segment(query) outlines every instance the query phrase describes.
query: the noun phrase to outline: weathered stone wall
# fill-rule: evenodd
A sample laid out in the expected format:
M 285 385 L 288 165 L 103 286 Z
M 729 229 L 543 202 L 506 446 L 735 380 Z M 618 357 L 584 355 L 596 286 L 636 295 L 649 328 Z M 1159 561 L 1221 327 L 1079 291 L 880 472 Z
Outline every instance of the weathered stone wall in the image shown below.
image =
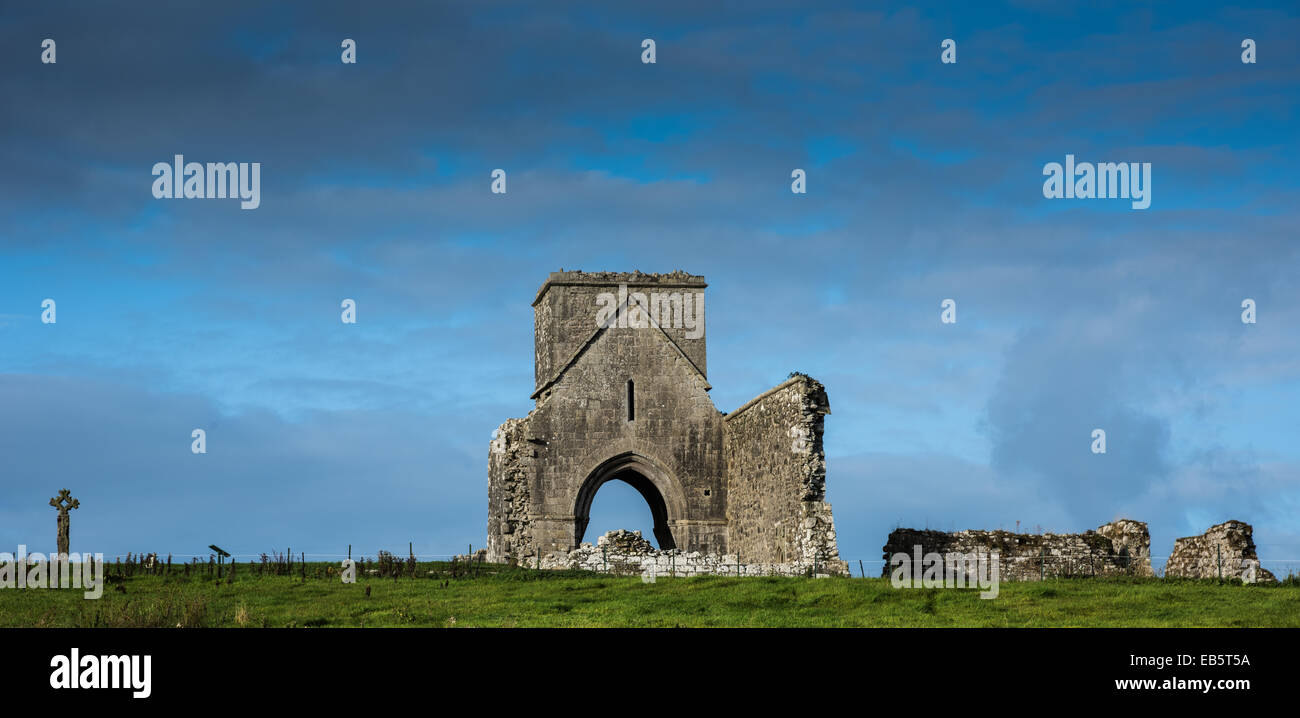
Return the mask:
M 1126 569 L 1132 565 L 1134 575 L 1150 577 L 1155 575 L 1151 565 L 1150 534 L 1146 523 L 1127 519 L 1120 519 L 1099 527 L 1097 533 L 1111 540 L 1113 550 L 1119 559 L 1121 567 Z
M 533 303 L 535 316 L 535 379 L 537 390 L 554 377 L 597 328 L 598 295 L 605 292 L 616 293 L 620 284 L 627 286 L 628 292 L 657 293 L 703 293 L 707 285 L 704 278 L 679 271 L 665 274 L 562 271 L 551 273 L 540 289 Z M 702 374 L 707 376 L 706 342 L 703 333 L 690 331 L 684 326 L 672 326 L 673 322 L 664 322 L 664 330 Z M 688 334 L 697 334 L 696 338 L 689 338 Z
M 1197 578 L 1221 578 L 1242 579 L 1247 571 L 1245 561 L 1254 561 L 1256 582 L 1271 582 L 1276 580 L 1272 573 L 1258 566 L 1259 561 L 1253 539 L 1253 527 L 1241 521 L 1231 520 L 1211 527 L 1202 535 L 1177 539 L 1166 565 L 1165 576 L 1170 577 Z
M 986 531 L 972 530 L 950 533 L 928 530 L 900 529 L 891 532 L 883 549 L 885 565 L 881 575 L 888 577 L 894 569 L 890 562 L 895 554 L 905 554 L 912 565 L 919 545 L 921 554 L 932 553 L 946 554 L 950 553 L 987 555 L 993 551 L 999 552 L 999 581 L 1036 581 L 1043 577 L 1068 577 L 1125 574 L 1144 576 L 1154 576 L 1150 563 L 1150 537 L 1145 523 L 1124 519 L 1104 525 L 1097 530 L 1076 534 L 1019 534 L 1006 531 Z M 921 577 L 923 566 L 911 565 L 912 575 Z
M 533 463 L 537 455 L 537 446 L 527 440 L 528 421 L 524 419 L 509 419 L 497 429 L 490 444 L 488 493 L 489 515 L 487 538 L 487 554 L 490 561 L 503 562 L 512 556 L 526 556 L 535 554 L 538 548 L 533 539 L 531 494 L 534 475 Z
M 637 532 L 617 530 L 600 537 L 595 545 L 584 543 L 567 554 L 551 554 L 540 557 L 540 569 L 575 569 L 626 575 L 642 575 L 653 572 L 656 578 L 683 577 L 709 575 L 749 577 L 754 576 L 847 576 L 847 565 L 841 562 L 742 563 L 736 554 L 714 554 L 676 550 L 658 551 Z M 533 568 L 538 565 L 535 560 L 522 565 Z
M 542 551 L 574 548 L 579 540 L 569 525 L 574 521 L 585 525 L 589 501 L 599 485 L 583 485 L 588 481 L 601 482 L 605 477 L 597 475 L 601 465 L 615 456 L 634 455 L 648 463 L 637 470 L 654 484 L 657 495 L 643 491 L 654 514 L 661 500 L 674 546 L 688 550 L 725 552 L 725 501 L 722 417 L 709 398 L 705 381 L 655 329 L 608 328 L 594 349 L 583 354 L 562 376 L 536 408 L 529 424 L 544 441 L 537 459 L 537 512 L 559 519 L 546 523 Z M 627 381 L 633 381 L 634 419 L 628 420 Z
M 764 563 L 836 563 L 840 562 L 830 505 L 824 502 L 826 470 L 822 440 L 824 416 L 831 412 L 824 386 L 812 378 L 798 374 L 726 416 L 725 453 L 728 483 L 728 549 L 747 559 Z

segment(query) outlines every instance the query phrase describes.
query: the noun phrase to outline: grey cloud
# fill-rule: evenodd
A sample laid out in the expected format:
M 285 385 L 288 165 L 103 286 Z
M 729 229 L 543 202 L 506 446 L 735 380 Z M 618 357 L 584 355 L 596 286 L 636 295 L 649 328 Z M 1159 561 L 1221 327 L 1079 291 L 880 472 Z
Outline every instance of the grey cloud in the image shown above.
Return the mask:
M 0 374 L 0 452 L 6 466 L 0 486 L 5 506 L 0 544 L 40 547 L 53 539 L 53 524 L 45 501 L 60 488 L 69 487 L 83 504 L 73 518 L 73 547 L 114 555 L 139 550 L 202 555 L 210 542 L 239 553 L 258 553 L 275 548 L 342 553 L 348 542 L 371 555 L 379 548 L 394 549 L 412 540 L 425 553 L 480 540 L 485 519 L 481 482 L 460 480 L 485 471 L 488 421 L 449 415 L 358 411 L 318 412 L 292 423 L 260 409 L 225 415 L 207 398 L 150 392 L 104 382 L 25 375 Z M 191 429 L 206 429 L 208 454 L 191 454 Z M 480 422 L 480 431 L 465 430 Z

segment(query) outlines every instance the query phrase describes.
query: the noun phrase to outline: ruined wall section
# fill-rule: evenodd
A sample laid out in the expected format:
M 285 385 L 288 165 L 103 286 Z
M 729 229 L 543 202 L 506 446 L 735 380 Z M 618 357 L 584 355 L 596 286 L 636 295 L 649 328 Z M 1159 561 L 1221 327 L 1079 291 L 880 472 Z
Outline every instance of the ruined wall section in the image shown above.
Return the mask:
M 627 285 L 629 293 L 641 292 L 647 295 L 658 293 L 665 295 L 704 292 L 707 285 L 704 278 L 679 271 L 661 274 L 602 272 L 559 271 L 551 273 L 540 289 L 533 303 L 535 315 L 535 388 L 539 389 L 557 373 L 597 328 L 598 296 L 603 293 L 617 294 L 620 284 Z M 708 323 L 705 319 L 696 331 L 673 325 L 685 322 L 661 321 L 666 332 L 701 373 L 707 376 L 705 329 Z
M 525 419 L 508 419 L 497 430 L 490 444 L 488 489 L 489 515 L 487 531 L 487 560 L 501 563 L 536 554 L 536 546 L 533 539 L 532 500 L 532 484 L 535 477 L 534 463 L 537 455 L 537 445 L 528 441 L 529 420 Z
M 1202 535 L 1177 539 L 1166 565 L 1165 577 L 1198 578 L 1220 578 L 1242 579 L 1247 572 L 1245 561 L 1254 561 L 1256 582 L 1271 582 L 1276 580 L 1272 573 L 1258 566 L 1259 561 L 1254 542 L 1252 526 L 1241 521 L 1231 520 L 1211 527 Z
M 1109 575 L 1153 576 L 1150 560 L 1150 539 L 1146 523 L 1123 519 L 1080 534 L 1019 534 L 1007 531 L 970 530 L 951 533 L 930 530 L 898 529 L 891 532 L 883 549 L 885 562 L 882 575 L 888 578 L 897 566 L 890 562 L 897 553 L 910 557 L 912 576 L 923 576 L 924 564 L 916 565 L 916 554 L 939 553 L 977 554 L 986 557 L 992 550 L 999 553 L 999 581 L 1035 581 L 1045 578 Z
M 823 384 L 799 373 L 726 417 L 725 448 L 728 493 L 727 512 L 729 549 L 747 561 L 772 564 L 811 564 L 815 561 L 835 567 L 832 573 L 847 572 L 847 566 L 839 557 L 831 508 L 825 501 L 826 466 L 822 441 L 824 416 L 831 411 Z
M 1155 575 L 1151 565 L 1150 533 L 1146 523 L 1128 519 L 1120 519 L 1097 528 L 1097 533 L 1111 540 L 1113 553 L 1119 558 L 1119 563 L 1122 568 L 1132 567 L 1132 574 L 1149 578 Z

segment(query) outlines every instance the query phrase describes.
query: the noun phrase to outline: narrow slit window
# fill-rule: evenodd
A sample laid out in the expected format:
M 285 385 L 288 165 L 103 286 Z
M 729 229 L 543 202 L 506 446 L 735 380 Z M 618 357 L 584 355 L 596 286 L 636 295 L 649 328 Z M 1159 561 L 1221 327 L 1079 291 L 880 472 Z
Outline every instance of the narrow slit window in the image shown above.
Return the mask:
M 629 379 L 627 382 L 627 420 L 632 422 L 635 418 L 635 409 L 634 386 L 634 381 Z

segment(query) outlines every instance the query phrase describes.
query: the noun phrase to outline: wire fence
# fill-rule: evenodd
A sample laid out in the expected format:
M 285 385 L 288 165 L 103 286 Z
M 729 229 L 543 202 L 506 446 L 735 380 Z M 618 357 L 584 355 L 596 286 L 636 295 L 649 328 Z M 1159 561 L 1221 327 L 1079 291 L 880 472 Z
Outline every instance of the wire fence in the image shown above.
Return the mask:
M 468 546 L 467 554 L 415 554 L 411 544 L 405 556 L 379 549 L 372 557 L 359 555 L 354 558 L 350 546 L 347 554 L 295 552 L 291 549 L 257 553 L 230 553 L 212 544 L 206 558 L 188 551 L 184 554 L 152 552 L 129 552 L 124 556 L 92 558 L 93 563 L 101 564 L 110 582 L 136 575 L 195 578 L 212 578 L 229 583 L 240 573 L 257 576 L 289 576 L 304 580 L 343 577 L 376 576 L 385 578 L 448 577 L 478 576 L 485 573 L 486 550 Z
M 105 557 L 103 563 L 113 566 L 130 566 L 132 571 L 141 565 L 175 565 L 179 570 L 187 564 L 194 566 L 236 564 L 264 572 L 270 566 L 275 574 L 293 567 L 295 571 L 303 570 L 306 564 L 335 563 L 342 565 L 345 560 L 353 560 L 361 570 L 391 573 L 390 565 L 397 563 L 409 565 L 412 573 L 416 564 L 449 563 L 462 566 L 486 564 L 486 549 L 468 544 L 464 553 L 416 553 L 410 545 L 405 555 L 382 550 L 372 551 L 313 552 L 286 550 L 253 553 L 173 552 L 129 552 L 123 556 Z M 1143 565 L 1149 565 L 1153 576 L 1164 577 L 1170 556 L 1144 556 L 1128 558 L 1099 554 L 1042 554 L 1038 555 L 999 555 L 999 569 L 1003 580 L 1045 578 L 1098 576 L 1141 572 Z M 890 561 L 883 558 L 840 558 L 848 567 L 850 576 L 857 578 L 888 578 Z M 1204 577 L 1234 578 L 1241 576 L 1243 567 L 1220 555 L 1216 558 L 1202 559 L 1199 569 Z M 1300 576 L 1300 558 L 1263 558 L 1254 565 L 1256 569 L 1263 568 L 1280 580 Z M 988 559 L 988 553 L 964 554 L 953 552 L 942 561 L 943 571 L 951 571 L 955 565 Z M 737 558 L 734 562 L 737 575 L 773 575 L 759 568 L 769 564 L 749 564 Z M 537 568 L 541 566 L 540 556 L 537 561 L 520 561 L 519 568 Z M 908 567 L 919 576 L 923 570 L 923 565 Z M 826 557 L 820 557 L 812 565 L 826 565 Z M 913 554 L 902 554 L 912 560 Z M 1212 567 L 1205 569 L 1207 559 Z

